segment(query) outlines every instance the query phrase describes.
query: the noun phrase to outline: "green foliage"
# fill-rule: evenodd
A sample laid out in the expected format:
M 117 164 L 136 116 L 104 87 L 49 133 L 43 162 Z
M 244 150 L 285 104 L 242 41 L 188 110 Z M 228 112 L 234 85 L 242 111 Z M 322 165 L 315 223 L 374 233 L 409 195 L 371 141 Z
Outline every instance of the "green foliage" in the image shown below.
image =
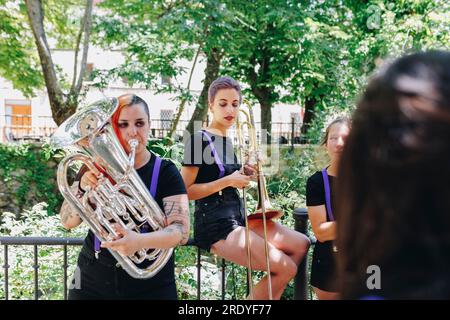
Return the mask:
M 182 113 L 186 103 L 191 103 L 197 98 L 187 86 L 180 82 L 180 77 L 190 70 L 179 66 L 180 61 L 192 61 L 197 52 L 201 53 L 200 58 L 213 54 L 219 56 L 225 51 L 224 44 L 233 41 L 233 31 L 228 27 L 231 14 L 223 10 L 223 5 L 214 0 L 198 1 L 154 1 L 150 2 L 141 0 L 125 1 L 106 0 L 101 2 L 100 7 L 107 10 L 105 14 L 95 19 L 94 26 L 97 36 L 94 41 L 99 46 L 110 48 L 119 48 L 123 51 L 124 61 L 121 65 L 109 70 L 97 70 L 95 80 L 96 86 L 100 87 L 107 86 L 112 79 L 120 79 L 130 86 L 136 84 L 153 90 L 157 93 L 173 93 L 179 104 L 178 112 Z M 160 77 L 171 77 L 171 83 L 160 84 Z M 193 63 L 190 72 L 196 67 Z
M 24 2 L 12 0 L 0 0 L 0 50 L 0 76 L 12 82 L 15 89 L 20 90 L 26 97 L 31 97 L 36 94 L 36 90 L 41 89 L 44 85 L 44 80 L 38 54 L 26 11 Z M 49 0 L 42 3 L 46 14 L 44 23 L 48 31 L 47 35 L 49 39 L 53 40 L 58 48 L 67 48 L 74 49 L 78 32 L 82 10 L 85 1 L 81 0 Z M 68 79 L 64 79 L 65 75 L 60 76 L 63 81 L 68 82 Z
M 56 180 L 56 164 L 62 156 L 61 150 L 53 150 L 47 145 L 40 146 L 29 144 L 20 144 L 16 145 L 0 144 L 0 163 L 2 163 L 2 167 L 0 171 L 0 180 L 5 182 L 6 190 L 11 194 L 15 190 L 15 198 L 17 201 L 17 206 L 20 208 L 30 207 L 37 202 L 47 201 L 47 212 L 53 215 L 62 202 L 62 197 L 58 191 Z
M 37 52 L 33 51 L 33 44 L 32 36 L 28 28 L 27 19 L 26 15 L 17 1 L 0 0 L 0 72 L 0 76 L 12 82 L 15 88 L 21 91 L 25 96 L 29 97 L 33 96 L 35 89 L 43 87 L 43 78 L 40 72 L 40 66 L 38 61 Z
M 0 235 L 4 236 L 75 237 L 81 237 L 85 235 L 88 230 L 84 227 L 78 228 L 73 231 L 68 231 L 61 227 L 59 216 L 47 216 L 48 209 L 46 203 L 37 203 L 33 208 L 22 213 L 19 219 L 12 213 L 3 213 L 0 228 Z M 34 263 L 33 246 L 10 246 L 8 249 L 8 262 L 10 266 L 9 273 L 9 299 L 34 299 L 34 272 L 33 267 Z M 38 246 L 39 282 L 39 299 L 62 299 L 64 291 L 63 274 L 63 268 L 64 260 L 62 247 Z M 75 268 L 78 254 L 80 248 L 68 246 L 68 278 L 72 275 Z M 1 246 L 0 251 L 2 266 L 4 263 L 4 246 Z M 0 286 L 0 300 L 5 298 L 4 286 Z M 4 268 L 0 274 L 0 283 L 4 283 Z
M 281 150 L 281 157 L 282 161 L 279 172 L 268 179 L 267 184 L 268 190 L 271 196 L 280 196 L 287 199 L 292 202 L 281 203 L 284 207 L 292 209 L 301 205 L 305 205 L 306 183 L 307 178 L 315 172 L 318 167 L 317 163 L 318 151 L 316 146 L 305 145 L 292 150 L 288 148 Z
M 181 163 L 183 158 L 184 149 L 184 145 L 181 143 L 175 143 L 174 138 L 167 136 L 162 139 L 154 139 L 148 141 L 148 149 L 163 158 L 168 159 L 175 163 L 175 165 L 179 168 L 181 167 Z
M 177 92 L 183 95 L 183 88 L 176 84 L 161 85 L 159 82 L 160 76 L 174 77 L 185 72 L 183 68 L 177 66 L 176 59 L 192 59 L 194 52 L 192 47 L 186 47 L 184 43 L 179 41 L 176 24 L 168 25 L 166 21 L 173 8 L 166 12 L 164 1 L 155 1 L 151 4 L 146 1 L 127 1 L 126 3 L 114 1 L 104 1 L 99 5 L 107 10 L 106 14 L 96 18 L 94 22 L 94 31 L 98 36 L 94 38 L 94 43 L 103 46 L 114 48 L 121 47 L 125 60 L 123 64 L 110 70 L 97 70 L 97 86 L 107 85 L 108 81 L 119 78 L 125 79 L 128 85 L 139 84 L 160 92 Z
M 43 2 L 45 13 L 45 21 L 48 32 L 47 33 L 48 37 L 55 40 L 55 46 L 60 49 L 74 49 L 83 16 L 86 3 L 86 0 L 47 0 Z
M 251 91 L 260 100 L 263 91 L 267 90 L 266 102 L 273 103 L 280 100 L 285 95 L 281 93 L 286 89 L 296 73 L 300 72 L 299 56 L 302 51 L 301 42 L 304 32 L 302 21 L 303 10 L 302 5 L 286 1 L 266 1 L 238 2 L 227 1 L 227 9 L 236 16 L 233 22 L 233 40 L 228 46 L 224 60 L 224 73 L 232 75 L 250 85 Z M 296 100 L 295 96 L 298 89 L 289 93 L 291 102 Z

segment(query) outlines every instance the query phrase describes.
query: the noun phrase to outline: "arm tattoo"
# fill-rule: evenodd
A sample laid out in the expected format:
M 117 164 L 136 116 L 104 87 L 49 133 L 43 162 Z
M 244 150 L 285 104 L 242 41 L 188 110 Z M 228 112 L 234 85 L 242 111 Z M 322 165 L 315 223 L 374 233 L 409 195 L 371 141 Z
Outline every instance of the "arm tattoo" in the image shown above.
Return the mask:
M 73 217 L 72 209 L 67 201 L 68 200 L 65 200 L 61 208 L 61 219 L 64 225 L 70 218 L 71 220 Z
M 189 211 L 188 204 L 181 201 L 163 200 L 164 208 L 164 213 L 166 217 L 166 222 L 168 227 L 164 229 L 167 233 L 179 232 L 182 237 L 180 243 L 186 243 L 188 239 L 189 235 L 189 231 L 188 227 L 189 225 L 188 221 L 189 217 Z
M 60 210 L 61 221 L 65 224 L 68 220 L 78 216 L 78 215 L 72 208 L 67 200 L 64 200 L 64 201 Z M 76 181 L 70 188 L 72 192 L 78 196 L 78 182 Z

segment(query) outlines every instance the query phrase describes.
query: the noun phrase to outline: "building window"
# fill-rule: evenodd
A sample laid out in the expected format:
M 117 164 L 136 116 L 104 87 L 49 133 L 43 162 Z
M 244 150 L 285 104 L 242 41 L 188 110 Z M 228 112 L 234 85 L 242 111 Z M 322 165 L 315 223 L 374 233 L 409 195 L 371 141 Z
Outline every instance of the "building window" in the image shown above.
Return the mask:
M 13 140 L 22 138 L 27 136 L 30 134 L 31 130 L 32 119 L 31 114 L 31 100 L 5 100 L 5 119 L 7 132 L 7 136 L 8 140 Z
M 86 67 L 84 78 L 87 81 L 93 81 L 93 77 L 94 64 L 92 63 L 88 63 L 87 62 Z
M 171 124 L 173 116 L 173 110 L 171 109 L 161 109 L 160 112 L 161 125 L 161 129 L 165 130 L 169 130 L 171 128 Z

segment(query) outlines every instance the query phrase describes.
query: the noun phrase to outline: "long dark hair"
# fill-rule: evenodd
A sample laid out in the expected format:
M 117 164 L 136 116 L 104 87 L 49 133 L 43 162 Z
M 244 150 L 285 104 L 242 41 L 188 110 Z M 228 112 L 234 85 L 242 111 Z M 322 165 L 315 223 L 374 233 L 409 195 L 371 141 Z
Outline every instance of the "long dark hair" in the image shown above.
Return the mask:
M 338 228 L 339 265 L 343 298 L 356 298 L 369 294 L 380 294 L 387 298 L 450 298 L 450 170 L 450 70 L 450 53 L 441 51 L 431 51 L 408 55 L 395 61 L 376 75 L 370 82 L 358 105 L 352 121 L 352 129 L 347 139 L 340 165 L 337 209 L 340 217 Z M 371 265 L 379 265 L 381 273 L 381 291 L 368 290 L 366 282 L 369 276 L 366 268 Z

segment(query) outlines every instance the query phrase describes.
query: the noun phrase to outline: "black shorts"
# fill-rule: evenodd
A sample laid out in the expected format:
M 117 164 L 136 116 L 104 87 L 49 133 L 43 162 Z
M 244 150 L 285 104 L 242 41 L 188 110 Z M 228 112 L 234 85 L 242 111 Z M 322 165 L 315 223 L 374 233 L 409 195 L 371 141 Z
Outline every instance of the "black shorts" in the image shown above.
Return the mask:
M 241 200 L 236 193 L 232 194 L 226 194 L 205 200 L 198 200 L 196 204 L 194 230 L 194 236 L 197 246 L 209 252 L 213 244 L 220 240 L 226 239 L 229 234 L 235 229 L 240 226 L 245 226 L 245 222 L 244 209 Z
M 311 280 L 310 282 L 312 286 L 325 291 L 334 292 L 338 292 L 336 256 L 336 253 L 333 253 L 331 246 L 328 242 L 326 243 L 321 243 L 317 241 L 314 249 L 312 262 L 311 269 Z
M 137 279 L 133 278 L 122 268 L 115 265 L 107 265 L 102 263 L 94 257 L 89 257 L 81 252 L 78 259 L 78 265 L 71 283 L 68 298 L 70 300 L 87 300 L 94 299 L 98 300 L 103 299 L 111 300 L 120 299 L 132 299 L 137 300 L 141 299 L 156 300 L 177 300 L 177 295 L 176 285 L 174 279 L 167 282 L 159 287 L 148 286 L 145 279 Z

